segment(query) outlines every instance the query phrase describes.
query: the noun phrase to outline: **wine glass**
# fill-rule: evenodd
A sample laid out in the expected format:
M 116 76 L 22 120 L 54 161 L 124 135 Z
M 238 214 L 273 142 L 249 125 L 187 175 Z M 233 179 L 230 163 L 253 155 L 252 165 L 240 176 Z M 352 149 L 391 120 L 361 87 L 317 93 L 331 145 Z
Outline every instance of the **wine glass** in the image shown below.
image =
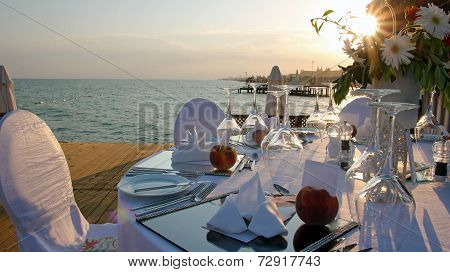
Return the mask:
M 275 123 L 274 128 L 269 131 L 269 132 L 264 138 L 261 144 L 262 149 L 263 149 L 268 145 L 270 141 L 276 133 L 280 128 L 280 107 L 280 99 L 285 93 L 286 95 L 286 91 L 282 90 L 277 87 L 275 88 L 277 89 L 272 89 L 267 91 L 267 93 L 273 95 L 276 99 L 276 106 Z
M 433 142 L 438 140 L 443 136 L 443 132 L 433 113 L 432 105 L 436 92 L 437 91 L 433 90 L 426 113 L 419 119 L 414 130 L 415 134 L 415 140 L 433 141 Z
M 253 91 L 253 98 L 252 109 L 249 116 L 247 118 L 241 128 L 241 135 L 243 143 L 249 146 L 255 147 L 259 147 L 261 145 L 262 141 L 268 132 L 268 128 L 263 119 L 259 116 L 257 111 L 256 96 L 256 87 L 254 83 L 251 84 Z
M 319 92 L 316 92 L 316 100 L 315 109 L 312 115 L 310 115 L 308 119 L 306 121 L 306 127 L 308 128 L 317 129 L 321 131 L 325 130 L 326 124 L 322 119 L 323 115 L 320 111 L 319 106 Z
M 371 125 L 369 131 L 369 139 L 367 147 L 363 153 L 355 162 L 346 173 L 345 177 L 348 185 L 349 186 L 348 191 L 349 209 L 351 214 L 352 220 L 357 221 L 356 210 L 354 199 L 355 187 L 362 187 L 365 182 L 367 182 L 377 174 L 381 168 L 385 160 L 385 157 L 380 146 L 380 109 L 376 107 L 372 107 L 371 116 Z M 383 97 L 392 94 L 400 93 L 400 90 L 388 89 L 359 89 L 352 92 L 353 95 L 360 95 L 368 97 L 374 102 L 380 102 Z
M 288 100 L 289 90 L 289 86 L 280 86 L 284 91 L 276 94 L 277 100 L 284 94 L 286 94 L 286 103 L 283 121 L 283 124 L 278 128 L 271 131 L 272 134 L 269 133 L 264 140 L 266 144 L 262 145 L 263 151 L 263 160 L 271 178 L 271 182 L 282 186 L 292 192 L 299 191 L 299 187 L 300 183 L 298 178 L 300 170 L 300 165 L 303 152 L 303 147 L 301 142 L 294 132 L 290 127 L 289 116 L 289 105 Z M 278 114 L 278 106 L 277 108 L 277 116 Z
M 330 89 L 329 104 L 326 111 L 323 114 L 321 120 L 325 125 L 326 129 L 327 128 L 340 122 L 340 119 L 338 114 L 335 110 L 334 106 L 333 105 L 333 98 L 332 100 L 333 94 L 331 93 L 333 89 L 333 83 L 330 83 Z
M 398 113 L 409 110 L 417 109 L 419 106 L 414 104 L 387 102 L 371 102 L 369 105 L 386 111 L 390 118 L 390 136 L 388 149 L 385 163 L 379 173 L 361 188 L 355 199 L 357 218 L 361 225 L 361 238 L 364 246 L 379 247 L 383 245 L 383 241 L 390 241 L 395 244 L 401 241 L 402 234 L 406 232 L 403 228 L 409 226 L 415 215 L 415 201 L 413 195 L 402 182 L 400 178 L 395 174 L 393 148 L 394 142 L 395 120 Z
M 228 99 L 227 104 L 227 109 L 226 116 L 225 118 L 217 128 L 218 142 L 223 145 L 227 145 L 230 144 L 230 141 L 238 141 L 241 130 L 241 129 L 234 118 L 233 117 L 231 111 L 231 95 L 234 90 L 230 88 L 223 88 L 223 89 L 227 94 Z

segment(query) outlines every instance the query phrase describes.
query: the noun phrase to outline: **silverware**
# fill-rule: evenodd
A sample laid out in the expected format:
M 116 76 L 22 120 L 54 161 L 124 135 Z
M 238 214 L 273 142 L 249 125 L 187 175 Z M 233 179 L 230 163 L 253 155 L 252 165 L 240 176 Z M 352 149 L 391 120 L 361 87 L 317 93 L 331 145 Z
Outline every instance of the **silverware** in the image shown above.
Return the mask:
M 255 160 L 252 160 L 250 166 L 250 170 L 253 171 L 254 171 L 256 162 Z
M 135 189 L 134 191 L 135 193 L 151 191 L 158 190 L 174 188 L 180 187 L 184 187 L 189 186 L 194 184 L 194 182 L 182 182 L 184 183 L 174 184 L 172 185 L 158 186 L 146 188 Z
M 207 187 L 206 183 L 199 183 L 199 185 L 195 188 L 187 195 L 181 197 L 177 196 L 172 197 L 146 204 L 132 208 L 131 211 L 135 211 L 152 207 L 157 206 L 164 205 L 162 204 L 170 203 L 174 201 L 182 199 L 186 200 L 190 198 L 194 195 L 201 191 L 206 185 Z
M 347 245 L 338 249 L 331 251 L 332 252 L 348 252 L 350 251 L 358 245 L 355 243 L 353 244 Z
M 249 160 L 249 158 L 248 157 L 244 157 L 241 161 L 239 166 L 238 167 L 238 171 L 240 172 L 245 168 L 247 163 Z
M 217 185 L 216 184 L 211 182 L 210 184 L 202 183 L 206 186 L 204 186 L 198 191 L 194 194 L 189 195 L 187 198 L 180 198 L 176 200 L 161 204 L 162 205 L 152 206 L 139 213 L 136 213 L 135 216 L 138 217 L 146 216 L 152 213 L 166 209 L 181 203 L 189 201 L 192 202 L 199 202 L 201 201 L 214 190 Z
M 235 194 L 239 192 L 237 191 L 232 191 L 234 192 L 230 192 L 219 195 L 209 198 L 202 200 L 204 201 L 196 202 L 192 202 L 190 201 L 184 202 L 178 205 L 172 206 L 166 209 L 153 212 L 143 216 L 135 218 L 138 222 L 142 222 L 153 218 L 167 214 L 178 211 L 183 209 L 190 208 L 195 206 L 200 205 L 203 203 L 220 199 L 222 199 L 232 194 Z
M 290 191 L 282 186 L 278 184 L 273 184 L 273 186 L 277 191 L 278 192 L 283 196 L 287 196 L 291 195 Z
M 369 248 L 359 250 L 359 252 L 369 252 L 374 248 L 369 247 Z
M 305 252 L 313 252 L 343 235 L 358 227 L 359 226 L 357 223 L 353 222 L 349 222 L 349 223 L 333 231 L 329 234 L 323 238 L 316 242 L 308 246 L 301 251 Z

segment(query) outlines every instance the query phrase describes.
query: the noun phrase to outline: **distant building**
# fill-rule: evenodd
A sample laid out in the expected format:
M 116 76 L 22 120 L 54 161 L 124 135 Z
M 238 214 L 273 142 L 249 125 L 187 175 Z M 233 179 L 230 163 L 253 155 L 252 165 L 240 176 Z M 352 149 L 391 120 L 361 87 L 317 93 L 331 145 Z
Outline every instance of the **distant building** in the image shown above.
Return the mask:
M 315 71 L 311 71 L 301 70 L 300 75 L 299 73 L 300 82 L 304 83 L 308 82 L 310 83 L 327 82 L 331 82 L 335 80 L 341 76 L 343 71 L 339 70 L 332 70 L 328 68 L 325 69 L 319 68 Z

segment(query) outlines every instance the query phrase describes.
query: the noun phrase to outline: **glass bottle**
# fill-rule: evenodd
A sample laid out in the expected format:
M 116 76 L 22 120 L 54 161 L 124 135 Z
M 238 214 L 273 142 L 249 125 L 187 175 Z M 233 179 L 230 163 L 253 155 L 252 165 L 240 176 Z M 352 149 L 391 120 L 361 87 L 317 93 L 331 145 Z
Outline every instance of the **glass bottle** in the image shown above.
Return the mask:
M 339 153 L 341 140 L 340 142 L 340 126 L 336 124 L 336 125 L 331 126 L 327 129 L 328 139 L 329 137 L 329 142 L 326 148 L 327 161 L 332 162 L 338 163 L 339 159 Z
M 351 142 L 353 130 L 353 127 L 346 122 L 348 121 L 344 121 L 344 123 L 339 127 L 340 133 L 340 139 L 341 143 L 340 144 L 339 159 L 339 163 L 342 169 L 347 170 L 349 169 L 352 164 L 353 160 L 354 152 L 354 147 L 352 142 Z
M 432 147 L 434 163 L 432 171 L 433 173 L 433 180 L 443 182 L 450 182 L 450 173 L 448 165 L 450 158 L 450 141 L 448 136 L 444 136 L 446 137 L 442 137 L 442 140 L 435 142 Z

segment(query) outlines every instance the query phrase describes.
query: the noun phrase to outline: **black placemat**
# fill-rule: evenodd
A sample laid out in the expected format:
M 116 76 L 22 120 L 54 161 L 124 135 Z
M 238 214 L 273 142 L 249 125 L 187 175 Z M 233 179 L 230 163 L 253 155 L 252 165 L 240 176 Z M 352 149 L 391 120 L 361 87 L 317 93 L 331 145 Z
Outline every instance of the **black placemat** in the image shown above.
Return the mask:
M 286 222 L 286 227 L 289 232 L 287 236 L 279 236 L 269 239 L 259 237 L 247 244 L 216 232 L 203 228 L 209 220 L 217 211 L 224 202 L 224 198 L 208 202 L 186 209 L 147 220 L 140 221 L 141 224 L 153 231 L 176 246 L 185 251 L 200 252 L 208 252 L 227 251 L 231 252 L 240 251 L 268 252 L 277 251 L 283 251 L 290 252 L 301 251 L 320 240 L 326 243 L 330 236 L 335 231 L 346 226 L 352 229 L 357 226 L 352 223 L 342 219 L 338 219 L 325 226 L 312 226 L 304 224 L 296 214 Z M 279 208 L 283 213 L 294 212 L 295 209 L 292 203 L 279 204 Z M 326 246 L 320 250 L 326 251 L 329 250 Z

